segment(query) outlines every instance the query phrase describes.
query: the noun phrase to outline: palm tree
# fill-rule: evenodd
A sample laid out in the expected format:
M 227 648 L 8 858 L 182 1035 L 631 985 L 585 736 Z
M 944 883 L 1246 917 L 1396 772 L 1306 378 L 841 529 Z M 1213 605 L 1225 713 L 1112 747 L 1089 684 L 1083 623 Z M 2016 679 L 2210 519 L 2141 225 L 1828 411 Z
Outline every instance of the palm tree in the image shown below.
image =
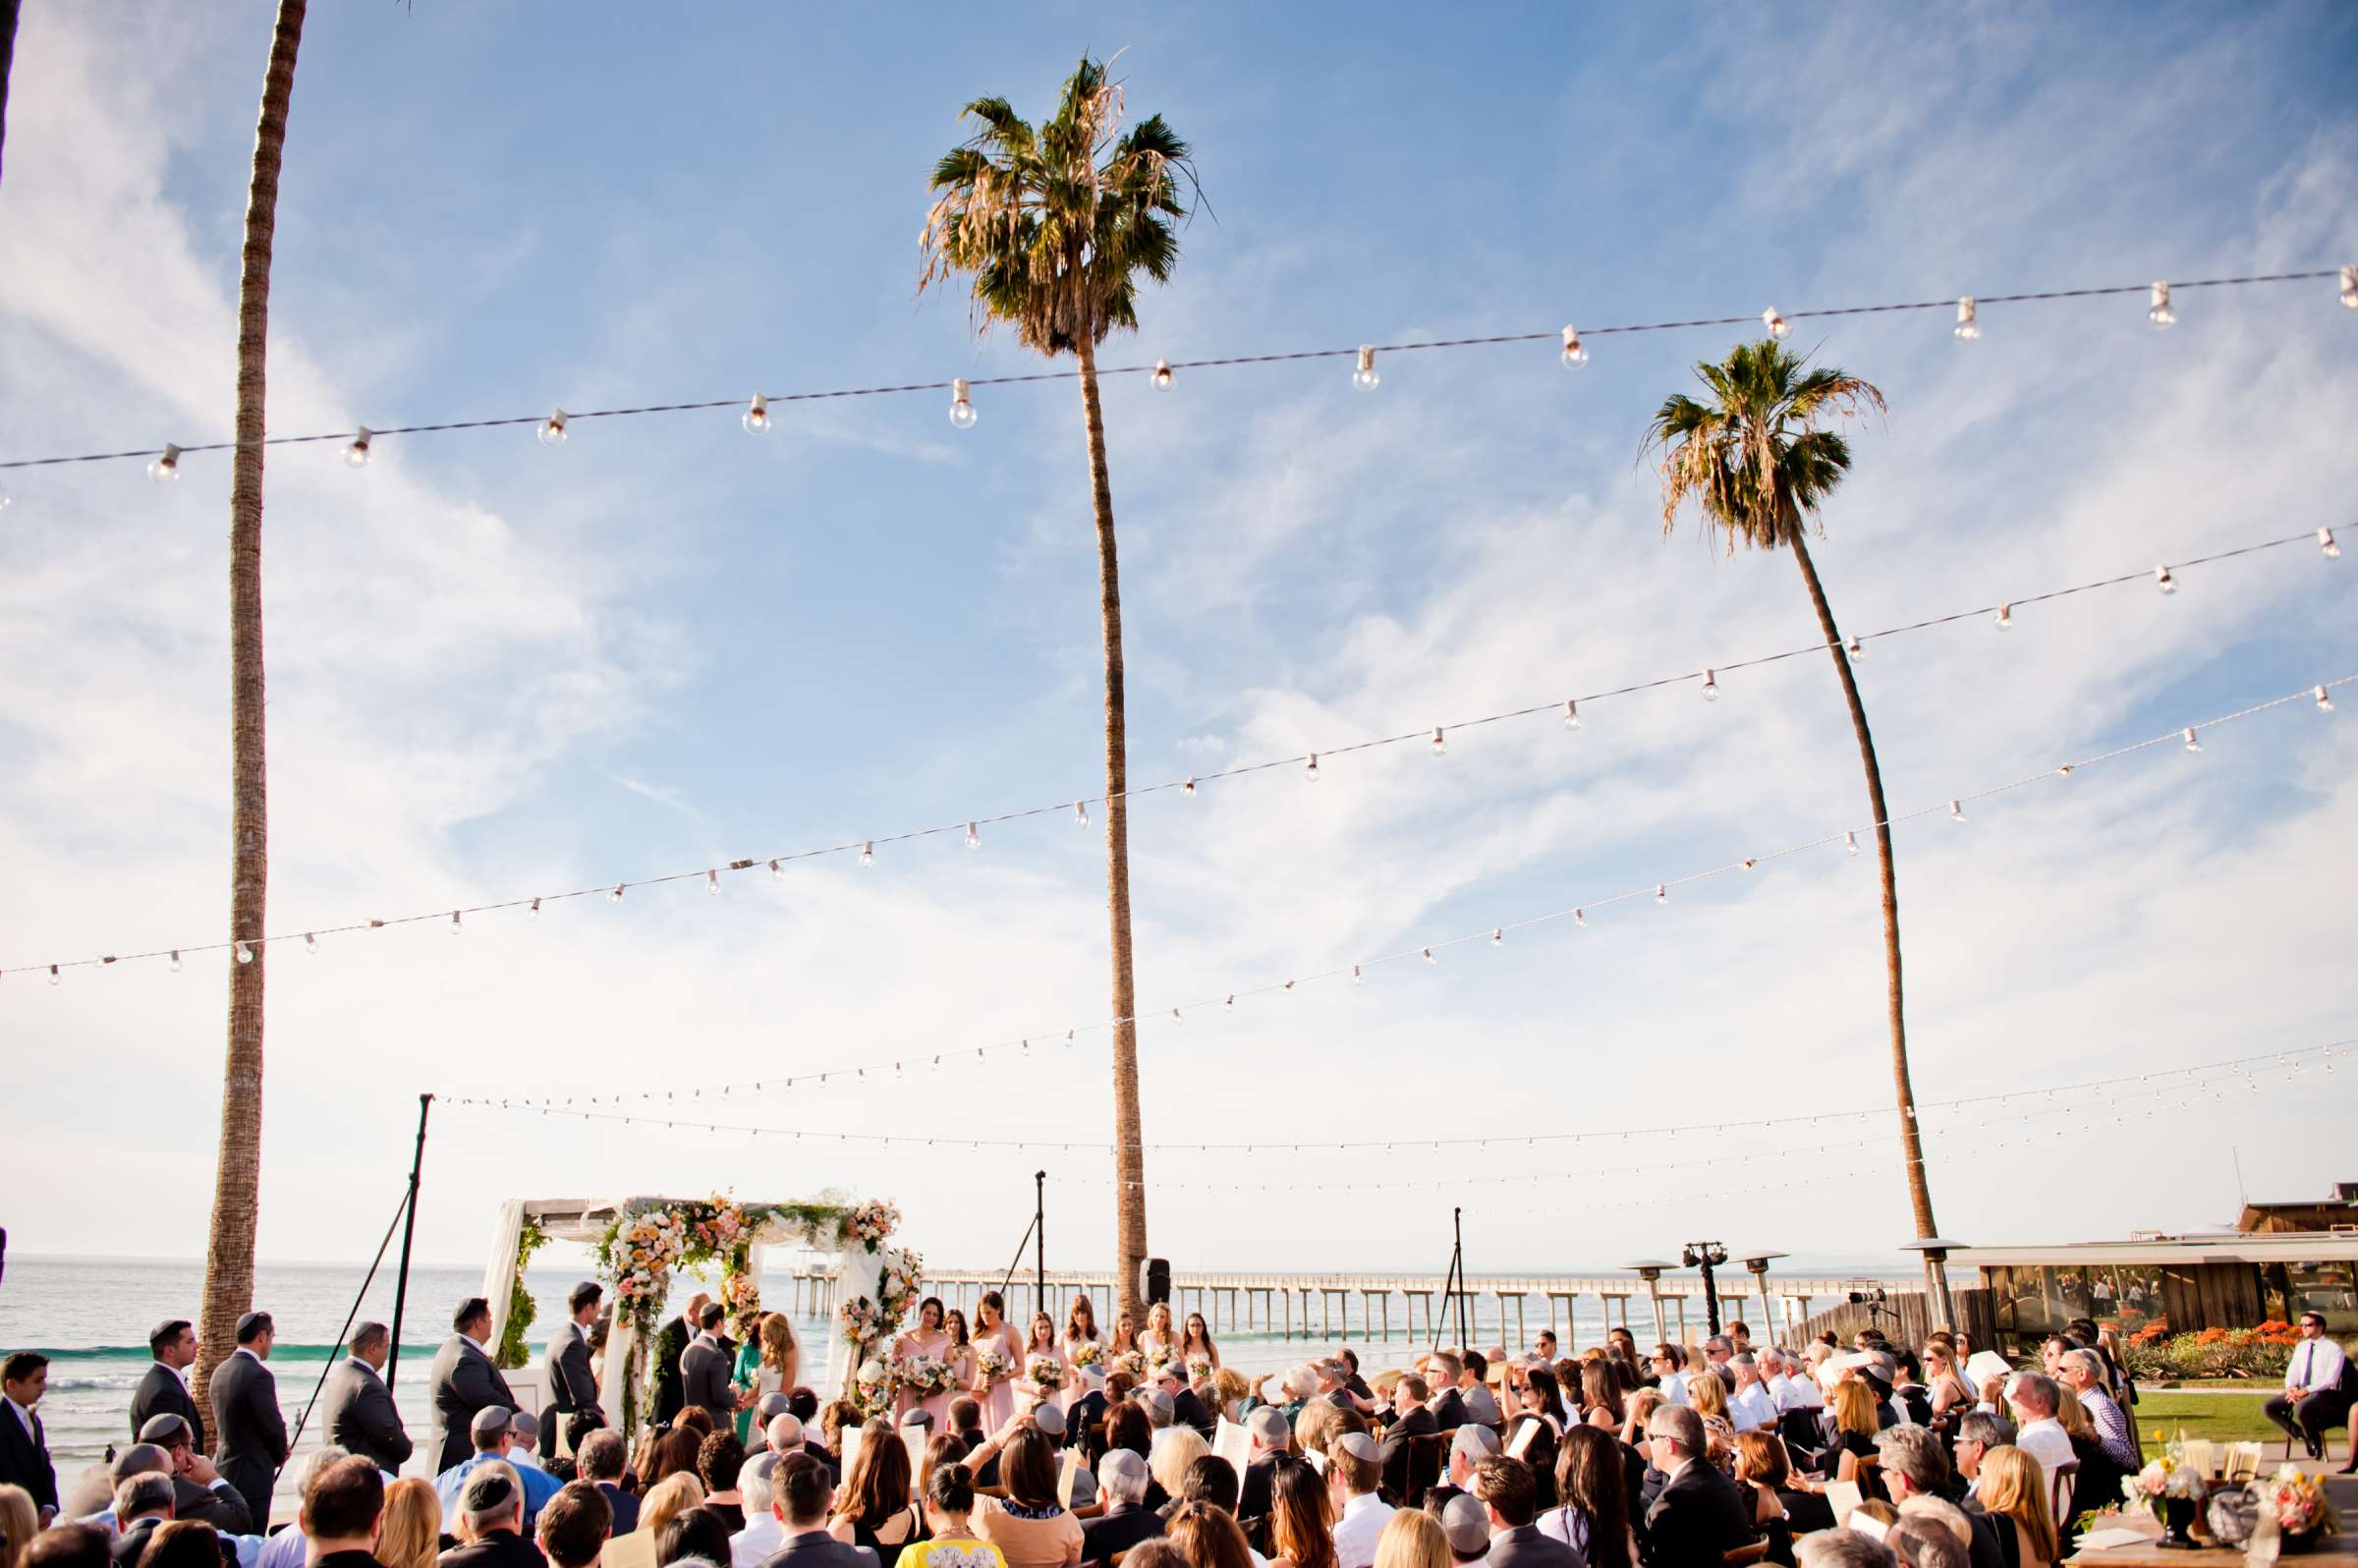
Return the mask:
M 1731 555 L 1737 546 L 1789 550 L 1799 568 L 1846 700 L 1865 774 L 1881 877 L 1891 1066 L 1908 1187 L 1919 1238 L 1937 1238 L 1912 1092 L 1904 1024 L 1902 961 L 1894 866 L 1886 807 L 1870 726 L 1843 640 L 1811 557 L 1806 535 L 1824 530 L 1817 514 L 1852 466 L 1849 446 L 1840 434 L 1817 427 L 1822 419 L 1885 408 L 1879 388 L 1838 368 L 1810 368 L 1806 360 L 1768 339 L 1735 348 L 1721 364 L 1699 364 L 1695 372 L 1712 396 L 1708 404 L 1677 393 L 1665 399 L 1649 426 L 1643 451 L 1661 453 L 1662 525 L 1668 534 L 1689 498 L 1697 502 L 1705 529 L 1722 537 Z M 1935 1312 L 1945 1311 L 1945 1278 L 1937 1260 L 1927 1259 Z
M 1127 836 L 1124 667 L 1116 540 L 1096 367 L 1096 348 L 1116 328 L 1135 330 L 1138 278 L 1167 282 L 1179 253 L 1174 222 L 1189 216 L 1180 182 L 1196 189 L 1191 151 L 1157 114 L 1120 132 L 1124 93 L 1103 63 L 1085 57 L 1065 83 L 1052 115 L 1036 129 L 999 97 L 977 98 L 962 111 L 982 129 L 939 160 L 929 183 L 935 196 L 923 230 L 920 289 L 955 276 L 971 276 L 971 316 L 979 335 L 995 323 L 1011 324 L 1022 344 L 1050 358 L 1070 353 L 1077 359 L 1098 552 L 1104 693 L 1105 829 L 1108 868 L 1120 1305 L 1136 1310 L 1138 1269 L 1147 1253 L 1141 1114 L 1138 1090 Z
M 209 1407 L 209 1372 L 235 1350 L 235 1322 L 252 1305 L 258 1200 L 262 1097 L 267 846 L 263 643 L 261 613 L 261 544 L 266 332 L 275 215 L 285 132 L 307 0 L 280 0 L 257 124 L 241 267 L 237 353 L 237 406 L 231 497 L 230 587 L 232 648 L 233 831 L 232 939 L 249 943 L 250 962 L 231 961 L 226 1059 L 214 1202 L 208 1238 L 195 1395 L 200 1409 Z

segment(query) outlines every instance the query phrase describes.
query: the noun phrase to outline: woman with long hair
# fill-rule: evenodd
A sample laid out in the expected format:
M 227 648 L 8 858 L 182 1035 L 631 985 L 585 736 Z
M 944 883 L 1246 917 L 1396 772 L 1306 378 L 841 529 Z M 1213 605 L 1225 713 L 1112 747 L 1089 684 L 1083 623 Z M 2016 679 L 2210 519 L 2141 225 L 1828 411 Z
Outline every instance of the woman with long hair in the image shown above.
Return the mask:
M 38 1511 L 29 1492 L 24 1487 L 9 1484 L 0 1484 L 0 1568 L 20 1568 L 27 1549 L 40 1529 Z
M 975 1378 L 975 1355 L 967 1316 L 962 1309 L 952 1307 L 945 1313 L 943 1322 L 945 1341 L 941 1356 L 951 1369 L 952 1397 L 971 1391 Z M 946 1403 L 943 1416 L 936 1422 L 935 1430 L 947 1430 Z
M 1826 1442 L 1814 1473 L 1822 1480 L 1846 1479 L 1842 1475 L 1841 1457 L 1846 1453 L 1855 1459 L 1878 1457 L 1875 1438 L 1880 1428 L 1875 1399 L 1864 1383 L 1846 1378 L 1829 1389 L 1827 1409 L 1822 1417 Z
M 1623 1418 L 1625 1398 L 1607 1358 L 1600 1357 L 1582 1363 L 1580 1387 L 1581 1421 L 1609 1432 L 1619 1429 Z
M 1654 1411 L 1669 1401 L 1658 1387 L 1645 1387 L 1629 1395 L 1624 1405 L 1624 1420 L 1619 1432 L 1620 1441 L 1627 1447 L 1644 1450 L 1647 1439 L 1647 1424 Z
M 739 1355 L 737 1385 L 754 1393 L 753 1402 L 737 1416 L 738 1438 L 751 1445 L 753 1425 L 762 1400 L 772 1394 L 791 1391 L 799 1381 L 799 1348 L 789 1319 L 784 1313 L 761 1313 Z
M 864 1424 L 859 1452 L 838 1493 L 827 1531 L 837 1541 L 872 1549 L 881 1568 L 892 1568 L 903 1546 L 924 1536 L 924 1521 L 913 1499 L 910 1455 L 895 1426 L 879 1416 Z
M 1323 1476 L 1306 1460 L 1282 1452 L 1274 1458 L 1270 1479 L 1269 1540 L 1272 1550 L 1271 1568 L 1336 1568 L 1337 1559 L 1332 1540 L 1333 1510 L 1329 1490 Z
M 1707 1454 L 1715 1460 L 1724 1455 L 1732 1444 L 1734 1429 L 1729 1408 L 1727 1387 L 1716 1373 L 1700 1370 L 1690 1377 L 1687 1388 L 1687 1402 L 1703 1419 L 1707 1435 Z
M 1062 1337 L 1062 1347 L 1069 1361 L 1079 1366 L 1079 1350 L 1084 1345 L 1095 1345 L 1101 1354 L 1105 1347 L 1103 1338 L 1096 1323 L 1091 1299 L 1086 1293 L 1075 1296 L 1069 1306 Z
M 917 1325 L 895 1337 L 890 1349 L 890 1361 L 898 1368 L 921 1356 L 945 1361 L 948 1344 L 944 1305 L 937 1296 L 926 1296 L 919 1304 Z M 894 1415 L 896 1423 L 913 1409 L 924 1408 L 931 1415 L 934 1429 L 944 1429 L 950 1389 L 937 1388 L 922 1393 L 914 1387 L 903 1387 L 895 1394 Z
M 982 1498 L 972 1522 L 976 1536 L 997 1547 L 1010 1568 L 1066 1568 L 1079 1562 L 1084 1535 L 1079 1521 L 1057 1497 L 1058 1463 L 1054 1443 L 1034 1427 L 1026 1426 L 1011 1433 L 1001 1449 L 999 1473 L 1006 1496 Z
M 1016 1413 L 1016 1380 L 1024 1363 L 1023 1346 L 1005 1316 L 1005 1301 L 998 1290 L 989 1290 L 979 1299 L 972 1339 L 978 1357 L 973 1391 L 982 1409 L 983 1430 L 994 1433 Z M 985 1373 L 979 1359 L 985 1351 L 1004 1362 L 1004 1370 Z
M 671 1473 L 644 1492 L 638 1529 L 648 1533 L 650 1539 L 659 1540 L 662 1528 L 679 1516 L 701 1506 L 703 1496 L 702 1484 L 693 1470 Z
M 1733 1476 L 1740 1487 L 1751 1487 L 1756 1497 L 1755 1526 L 1765 1528 L 1773 1519 L 1781 1519 L 1786 1527 L 1783 1549 L 1790 1557 L 1790 1537 L 1835 1526 L 1833 1510 L 1823 1492 L 1811 1490 L 1794 1480 L 1786 1445 L 1771 1429 L 1765 1428 L 1739 1434 L 1735 1443 Z M 1772 1544 L 1770 1556 L 1777 1556 L 1777 1546 Z
M 413 1477 L 397 1480 L 385 1489 L 377 1540 L 371 1550 L 382 1568 L 434 1568 L 438 1558 L 441 1507 L 432 1480 Z
M 1200 1358 L 1207 1360 L 1215 1372 L 1222 1366 L 1221 1359 L 1203 1313 L 1193 1312 L 1186 1317 L 1178 1356 L 1184 1367 Z
M 1975 1396 L 1961 1373 L 1953 1345 L 1943 1337 L 1937 1337 L 1927 1343 L 1924 1356 L 1925 1379 L 1929 1394 L 1933 1424 L 1944 1429 L 1974 1407 Z
M 2059 1545 L 2049 1503 L 2045 1473 L 2036 1459 L 2012 1444 L 1990 1447 L 1981 1459 L 1976 1491 L 1985 1513 L 1992 1519 L 2008 1521 L 2015 1536 L 2019 1568 L 2049 1568 L 2059 1560 Z
M 1159 1352 L 1164 1360 L 1172 1359 L 1178 1349 L 1174 1331 L 1172 1312 L 1167 1302 L 1155 1302 L 1149 1308 L 1147 1328 L 1139 1335 L 1139 1348 L 1146 1353 L 1151 1363 Z
M 643 1495 L 667 1479 L 684 1474 L 695 1478 L 698 1473 L 698 1458 L 703 1434 L 691 1425 L 682 1423 L 662 1433 L 646 1453 L 646 1462 L 639 1472 Z M 700 1505 L 702 1499 L 701 1488 L 696 1502 Z
M 1044 1311 L 1036 1314 L 1030 1322 L 1018 1390 L 1019 1408 L 1030 1408 L 1040 1403 L 1055 1403 L 1061 1408 L 1078 1392 L 1079 1379 L 1060 1348 L 1054 1319 Z M 1052 1365 L 1061 1379 L 1054 1390 L 1045 1389 L 1034 1378 L 1034 1368 Z
M 1431 1515 L 1420 1510 L 1397 1510 L 1387 1519 L 1377 1540 L 1374 1568 L 1454 1568 L 1455 1558 L 1440 1524 Z
M 1558 1383 L 1551 1368 L 1535 1364 L 1522 1371 L 1523 1409 L 1544 1421 L 1559 1439 L 1563 1432 L 1562 1402 Z
M 1175 1509 L 1166 1527 L 1166 1538 L 1184 1554 L 1191 1568 L 1254 1568 L 1254 1555 L 1239 1525 L 1228 1511 L 1205 1501 L 1188 1502 Z M 1440 1568 L 1452 1568 L 1446 1559 Z
M 1107 1341 L 1108 1357 L 1140 1351 L 1135 1316 L 1126 1308 L 1117 1313 L 1112 1330 Z
M 1565 1435 L 1554 1471 L 1559 1506 L 1539 1515 L 1534 1522 L 1542 1534 L 1580 1550 L 1591 1568 L 1636 1568 L 1636 1552 L 1621 1446 L 1608 1429 L 1586 1424 L 1572 1428 Z

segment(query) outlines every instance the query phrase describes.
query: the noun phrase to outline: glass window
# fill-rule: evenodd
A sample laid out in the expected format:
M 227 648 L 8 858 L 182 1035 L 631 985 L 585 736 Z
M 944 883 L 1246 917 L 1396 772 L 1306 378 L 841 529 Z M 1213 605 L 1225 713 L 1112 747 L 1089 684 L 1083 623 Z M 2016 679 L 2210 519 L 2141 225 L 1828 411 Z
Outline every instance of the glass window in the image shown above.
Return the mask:
M 2358 1269 L 2351 1260 L 2317 1260 L 2288 1264 L 2285 1269 L 2287 1319 L 2296 1319 L 2302 1312 L 2315 1311 L 2325 1315 L 2329 1333 L 2341 1337 L 2358 1329 L 2358 1282 L 2353 1281 Z

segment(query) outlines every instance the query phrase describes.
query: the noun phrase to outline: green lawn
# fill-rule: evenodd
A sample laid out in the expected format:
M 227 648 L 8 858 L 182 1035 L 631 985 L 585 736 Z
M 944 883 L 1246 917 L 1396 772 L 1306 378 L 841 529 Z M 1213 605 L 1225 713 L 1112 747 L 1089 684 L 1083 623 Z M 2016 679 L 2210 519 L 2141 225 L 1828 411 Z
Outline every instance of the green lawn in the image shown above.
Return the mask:
M 2281 1440 L 2283 1433 L 2261 1414 L 2266 1395 L 2259 1393 L 2179 1393 L 2141 1389 L 2139 1402 L 2130 1412 L 2150 1455 L 2154 1450 L 2154 1432 L 2161 1430 L 2166 1440 L 2175 1438 L 2182 1428 L 2186 1436 L 2216 1441 Z

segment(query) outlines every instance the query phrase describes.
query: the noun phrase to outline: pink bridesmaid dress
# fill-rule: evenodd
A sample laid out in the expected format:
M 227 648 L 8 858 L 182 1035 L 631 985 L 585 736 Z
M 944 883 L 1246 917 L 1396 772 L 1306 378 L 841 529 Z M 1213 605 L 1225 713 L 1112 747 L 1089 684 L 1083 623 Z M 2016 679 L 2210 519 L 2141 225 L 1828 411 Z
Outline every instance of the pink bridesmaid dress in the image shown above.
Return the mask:
M 1067 1411 L 1083 1396 L 1084 1390 L 1077 1355 L 1084 1344 L 1095 1344 L 1099 1349 L 1098 1366 L 1101 1372 L 1105 1366 L 1104 1353 L 1105 1341 L 1101 1338 L 1086 1340 L 1067 1334 L 1060 1338 L 1060 1348 L 1067 1367 L 1068 1380 L 1058 1402 Z
M 995 1381 L 976 1396 L 982 1408 L 983 1429 L 986 1435 L 995 1435 L 1001 1426 L 1015 1414 L 1017 1405 L 1016 1384 L 1023 1362 L 1019 1341 L 1010 1327 L 1003 1323 L 996 1328 L 974 1336 L 977 1347 L 990 1346 L 1001 1351 L 1016 1370 L 1016 1374 Z
M 925 1400 L 921 1407 L 933 1417 L 931 1431 L 937 1435 L 952 1430 L 947 1411 L 951 1401 L 971 1387 L 974 1375 L 974 1357 L 969 1347 L 950 1347 L 946 1346 L 933 1354 L 947 1357 L 952 1361 L 953 1372 L 951 1387 Z

